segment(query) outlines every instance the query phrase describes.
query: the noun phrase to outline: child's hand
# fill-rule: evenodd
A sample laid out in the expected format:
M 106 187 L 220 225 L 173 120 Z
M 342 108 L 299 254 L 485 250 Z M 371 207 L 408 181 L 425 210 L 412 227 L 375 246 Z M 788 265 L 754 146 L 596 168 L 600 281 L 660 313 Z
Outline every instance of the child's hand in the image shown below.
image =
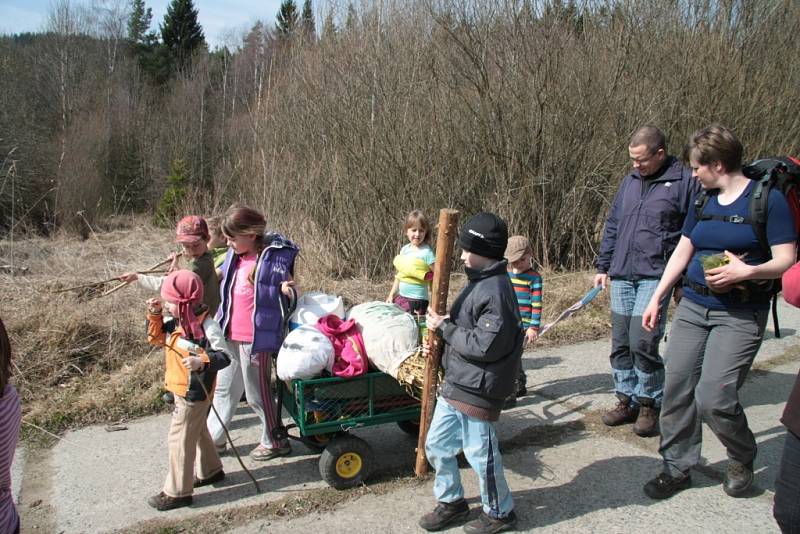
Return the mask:
M 281 283 L 281 292 L 288 298 L 292 298 L 292 292 L 291 288 L 296 287 L 296 282 L 292 280 L 288 280 Z
M 191 371 L 196 371 L 200 370 L 203 365 L 201 358 L 196 356 L 189 356 L 182 359 L 183 366 Z
M 138 273 L 134 272 L 130 272 L 122 274 L 117 279 L 123 282 L 130 283 L 135 281 L 138 280 Z
M 426 325 L 429 330 L 438 330 L 443 322 L 445 320 L 449 318 L 449 315 L 440 315 L 435 312 L 429 308 L 426 315 Z
M 527 344 L 528 343 L 532 343 L 538 340 L 538 332 L 536 329 L 532 328 L 527 328 L 525 336 Z
M 390 295 L 390 296 L 386 298 L 385 302 L 388 303 L 392 304 L 394 301 L 394 299 L 392 295 Z
M 148 312 L 152 314 L 160 314 L 162 311 L 162 306 L 160 302 L 157 298 L 151 298 L 146 301 Z
M 181 255 L 182 254 L 174 252 L 169 255 L 169 258 L 172 260 L 168 269 L 168 273 L 170 273 L 179 269 L 178 260 Z

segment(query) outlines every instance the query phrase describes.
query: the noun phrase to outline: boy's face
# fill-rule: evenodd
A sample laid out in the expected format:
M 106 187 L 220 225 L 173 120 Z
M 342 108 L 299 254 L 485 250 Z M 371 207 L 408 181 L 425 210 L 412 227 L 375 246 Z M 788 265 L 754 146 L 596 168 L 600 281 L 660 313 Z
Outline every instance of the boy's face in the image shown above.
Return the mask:
M 203 255 L 207 250 L 206 242 L 201 239 L 194 242 L 181 242 L 182 247 L 185 255 L 191 258 L 197 258 Z
M 479 270 L 484 268 L 491 264 L 494 260 L 479 255 L 462 249 L 461 259 L 464 263 L 466 267 L 473 269 Z

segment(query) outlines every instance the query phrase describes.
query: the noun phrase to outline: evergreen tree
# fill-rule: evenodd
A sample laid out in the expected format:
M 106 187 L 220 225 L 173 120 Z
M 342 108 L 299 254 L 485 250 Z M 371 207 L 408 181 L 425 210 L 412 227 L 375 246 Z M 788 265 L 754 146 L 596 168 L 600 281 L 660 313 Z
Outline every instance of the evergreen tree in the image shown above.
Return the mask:
M 348 33 L 356 30 L 358 22 L 358 16 L 355 7 L 352 2 L 348 2 L 347 13 L 345 21 L 345 29 Z
M 167 49 L 180 70 L 184 70 L 190 65 L 192 55 L 197 48 L 205 44 L 203 31 L 197 19 L 198 13 L 191 0 L 171 0 L 160 28 L 163 44 Z
M 333 14 L 333 10 L 329 10 L 324 20 L 322 28 L 322 33 L 321 38 L 324 40 L 335 39 L 337 34 L 338 30 L 334 21 Z
M 276 18 L 276 29 L 280 37 L 288 37 L 293 35 L 298 25 L 299 19 L 297 11 L 297 6 L 293 0 L 283 0 Z
M 304 38 L 309 42 L 314 40 L 316 36 L 316 29 L 314 15 L 312 9 L 312 4 L 311 0 L 304 0 L 301 18 L 301 26 Z
M 128 23 L 128 37 L 131 42 L 137 44 L 142 44 L 145 40 L 146 33 L 150 26 L 152 19 L 152 8 L 145 8 L 144 0 L 131 0 L 131 14 Z

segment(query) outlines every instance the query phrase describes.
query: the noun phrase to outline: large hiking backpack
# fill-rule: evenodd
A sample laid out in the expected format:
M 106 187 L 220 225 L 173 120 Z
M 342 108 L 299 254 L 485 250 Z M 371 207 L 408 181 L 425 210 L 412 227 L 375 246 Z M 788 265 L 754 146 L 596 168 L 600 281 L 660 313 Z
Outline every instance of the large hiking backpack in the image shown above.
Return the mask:
M 800 174 L 800 159 L 788 157 L 773 157 L 756 160 L 742 169 L 744 175 L 750 179 L 757 181 L 750 196 L 747 215 L 719 216 L 702 215 L 710 197 L 704 189 L 700 192 L 695 201 L 695 221 L 708 220 L 721 220 L 734 223 L 744 223 L 752 225 L 765 258 L 771 258 L 771 251 L 767 238 L 767 217 L 769 192 L 775 187 L 784 194 L 792 214 L 796 233 L 800 235 Z M 772 298 L 772 308 L 773 324 L 776 338 L 781 338 L 777 315 L 777 295 L 781 289 L 781 279 L 777 278 L 765 285 L 763 290 L 768 292 Z

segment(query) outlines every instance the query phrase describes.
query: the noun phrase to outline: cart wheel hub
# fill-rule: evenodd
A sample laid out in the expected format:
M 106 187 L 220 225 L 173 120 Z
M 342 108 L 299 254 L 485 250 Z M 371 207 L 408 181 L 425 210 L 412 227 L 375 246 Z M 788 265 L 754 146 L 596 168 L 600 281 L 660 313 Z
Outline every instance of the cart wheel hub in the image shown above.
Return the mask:
M 337 475 L 343 478 L 352 478 L 359 474 L 362 468 L 362 460 L 359 454 L 352 452 L 342 454 L 337 460 L 335 466 Z

